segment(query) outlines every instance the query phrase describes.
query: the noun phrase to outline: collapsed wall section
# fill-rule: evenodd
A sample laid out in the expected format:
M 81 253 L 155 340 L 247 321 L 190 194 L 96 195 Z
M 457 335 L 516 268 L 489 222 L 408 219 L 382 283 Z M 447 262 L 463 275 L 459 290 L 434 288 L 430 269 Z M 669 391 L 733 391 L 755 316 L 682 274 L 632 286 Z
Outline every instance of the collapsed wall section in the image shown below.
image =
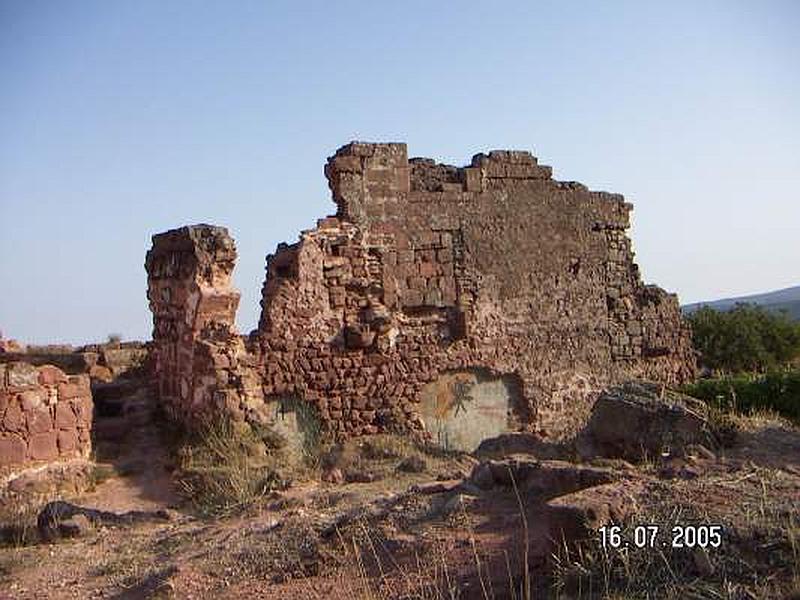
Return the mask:
M 479 370 L 489 378 L 514 377 L 515 391 L 508 399 L 508 428 L 526 428 L 553 438 L 571 434 L 584 422 L 595 392 L 612 381 L 641 376 L 673 386 L 694 375 L 694 361 L 688 330 L 681 317 L 676 296 L 642 283 L 626 233 L 631 206 L 619 195 L 591 191 L 579 183 L 553 181 L 550 170 L 528 152 L 500 151 L 476 155 L 468 168 L 440 165 L 428 159 L 407 159 L 406 145 L 352 143 L 331 156 L 325 170 L 338 210 L 291 245 L 282 244 L 268 260 L 260 323 L 245 347 L 239 338 L 235 359 L 221 365 L 209 349 L 232 344 L 231 326 L 238 297 L 230 288 L 229 276 L 236 254 L 211 248 L 232 248 L 232 241 L 216 227 L 185 228 L 157 236 L 147 262 L 153 311 L 163 396 L 183 409 L 194 404 L 235 407 L 245 419 L 259 419 L 259 408 L 291 395 L 313 407 L 324 427 L 341 435 L 367 434 L 392 429 L 431 432 L 422 402 L 424 387 L 453 373 Z M 204 313 L 202 298 L 229 297 L 211 325 L 196 316 Z M 497 410 L 478 401 L 462 403 L 466 410 Z M 244 390 L 241 380 L 257 381 L 261 390 Z M 225 272 L 225 277 L 203 279 L 202 271 Z M 212 358 L 203 365 L 196 360 L 200 348 Z M 167 271 L 165 265 L 176 261 L 187 266 Z M 158 298 L 168 288 L 169 300 Z

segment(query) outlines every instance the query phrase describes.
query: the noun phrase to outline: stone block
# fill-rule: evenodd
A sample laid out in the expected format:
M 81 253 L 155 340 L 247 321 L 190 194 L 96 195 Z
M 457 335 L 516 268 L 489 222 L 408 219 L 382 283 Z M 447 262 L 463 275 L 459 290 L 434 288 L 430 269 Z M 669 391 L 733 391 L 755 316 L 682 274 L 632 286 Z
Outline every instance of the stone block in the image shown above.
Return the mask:
M 27 447 L 22 437 L 11 433 L 2 433 L 0 436 L 0 466 L 12 465 L 21 463 L 25 461 L 27 457 Z
M 19 397 L 23 411 L 26 412 L 30 412 L 36 410 L 41 407 L 45 406 L 45 402 L 47 397 L 45 390 L 41 389 L 29 390 L 20 393 Z
M 91 424 L 94 410 L 94 404 L 92 398 L 88 396 L 83 396 L 70 402 L 78 424 L 86 425 Z
M 49 386 L 68 381 L 67 375 L 60 369 L 52 365 L 44 365 L 38 368 L 38 378 L 39 384 Z
M 409 290 L 425 291 L 426 286 L 426 281 L 424 277 L 418 276 L 413 276 L 408 278 L 407 283 Z
M 76 384 L 67 382 L 62 382 L 64 383 L 59 383 L 57 387 L 59 400 L 62 401 L 67 401 L 73 398 L 79 397 L 81 395 L 81 391 L 80 387 Z
M 25 416 L 22 410 L 18 397 L 14 396 L 6 409 L 2 424 L 2 429 L 6 431 L 15 432 L 21 432 L 25 431 Z
M 410 191 L 410 167 L 407 166 L 403 167 L 395 167 L 394 172 L 395 177 L 394 184 L 394 190 L 400 193 L 406 193 Z
M 59 402 L 55 408 L 55 425 L 57 429 L 71 429 L 75 427 L 78 421 L 77 417 L 72 407 L 72 404 L 67 402 Z
M 64 383 L 60 383 L 57 385 L 59 401 L 69 400 L 87 395 L 90 389 L 88 376 L 71 376 L 68 382 Z
M 480 169 L 476 168 L 467 168 L 464 170 L 465 174 L 465 181 L 466 191 L 471 192 L 480 192 L 482 189 L 482 178 Z
M 57 435 L 57 431 L 50 431 L 45 433 L 38 433 L 31 436 L 29 441 L 28 452 L 30 458 L 34 460 L 55 460 L 58 456 Z
M 440 306 L 443 304 L 441 291 L 437 288 L 433 287 L 429 287 L 425 292 L 424 297 L 424 304 L 428 306 Z
M 419 265 L 420 271 L 420 276 L 427 278 L 435 277 L 438 272 L 438 265 L 434 263 L 430 262 L 424 262 Z
M 76 452 L 79 447 L 79 439 L 77 430 L 73 429 L 68 430 L 58 430 L 57 439 L 58 450 L 61 455 L 63 455 Z
M 36 409 L 26 413 L 27 423 L 27 429 L 30 434 L 43 433 L 53 430 L 54 426 L 53 419 L 48 408 L 44 408 L 42 409 Z
M 39 381 L 39 373 L 35 366 L 25 363 L 17 362 L 7 364 L 7 383 L 8 387 L 15 388 L 33 387 L 38 385 Z
M 405 306 L 412 307 L 421 306 L 423 303 L 423 292 L 419 290 L 414 289 L 410 289 L 403 292 L 402 297 L 402 304 Z

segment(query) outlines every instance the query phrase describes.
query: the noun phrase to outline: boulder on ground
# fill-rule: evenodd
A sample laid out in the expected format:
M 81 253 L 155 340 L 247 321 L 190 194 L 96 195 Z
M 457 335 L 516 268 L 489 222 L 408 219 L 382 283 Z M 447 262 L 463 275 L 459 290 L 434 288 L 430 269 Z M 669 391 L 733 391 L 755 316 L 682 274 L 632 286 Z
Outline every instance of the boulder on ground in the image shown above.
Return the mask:
M 563 461 L 540 461 L 527 456 L 515 456 L 500 460 L 487 460 L 475 466 L 470 477 L 470 483 L 485 491 L 494 487 L 515 487 L 528 498 L 542 501 L 587 488 L 609 483 L 617 479 L 612 471 L 608 469 L 582 466 Z
M 589 537 L 600 527 L 613 522 L 618 524 L 639 511 L 636 498 L 642 491 L 642 483 L 626 480 L 581 490 L 552 499 L 547 504 L 546 515 L 550 530 L 550 538 L 556 540 L 574 540 Z
M 528 454 L 541 459 L 565 459 L 570 455 L 571 449 L 568 444 L 545 441 L 532 432 L 507 432 L 491 438 L 487 438 L 482 441 L 474 453 L 477 457 L 496 458 L 514 454 Z
M 83 537 L 92 531 L 93 527 L 91 522 L 84 514 L 77 514 L 72 517 L 61 521 L 58 525 L 58 529 L 60 536 L 65 538 L 78 537 Z
M 140 523 L 153 522 L 173 521 L 176 517 L 172 511 L 159 510 L 153 511 L 141 511 L 135 510 L 122 513 L 117 513 L 84 507 L 64 501 L 59 500 L 48 503 L 39 513 L 37 519 L 37 528 L 43 540 L 49 541 L 65 536 L 81 535 L 89 530 L 87 523 L 92 526 L 128 526 Z M 67 522 L 67 529 L 61 528 Z
M 665 389 L 660 385 L 638 382 L 629 382 L 605 391 L 597 399 L 587 425 L 578 440 L 578 450 L 585 456 L 599 456 L 637 460 L 662 456 L 682 456 L 690 445 L 699 444 L 708 447 L 716 447 L 716 441 L 708 417 L 708 407 L 700 400 Z

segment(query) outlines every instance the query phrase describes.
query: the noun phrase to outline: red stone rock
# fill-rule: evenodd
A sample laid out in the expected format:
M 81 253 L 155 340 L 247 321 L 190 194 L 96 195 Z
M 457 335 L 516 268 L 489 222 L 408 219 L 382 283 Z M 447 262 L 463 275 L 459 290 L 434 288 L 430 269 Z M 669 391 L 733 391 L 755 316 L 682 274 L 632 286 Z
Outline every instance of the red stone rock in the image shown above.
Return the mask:
M 88 396 L 84 396 L 69 402 L 75 415 L 78 423 L 85 425 L 91 424 L 93 415 L 94 406 L 92 398 Z
M 45 390 L 41 388 L 31 390 L 22 391 L 19 396 L 22 408 L 24 412 L 30 412 L 38 409 L 44 405 L 44 402 L 47 396 Z
M 67 375 L 60 369 L 52 365 L 43 365 L 38 368 L 39 373 L 38 378 L 40 385 L 55 385 L 59 383 L 63 383 L 68 381 Z
M 58 383 L 58 398 L 59 402 L 68 400 L 82 396 L 84 393 L 82 386 L 77 383 L 73 383 Z
M 24 462 L 26 458 L 26 445 L 23 439 L 19 436 L 12 433 L 0 433 L 0 466 L 16 464 Z
M 45 433 L 38 433 L 30 437 L 28 451 L 30 458 L 34 460 L 53 460 L 58 457 L 57 434 L 56 430 Z
M 54 425 L 52 416 L 48 408 L 39 408 L 26 413 L 27 421 L 27 429 L 30 434 L 38 434 L 48 432 L 54 429 Z
M 5 412 L 2 424 L 2 430 L 13 432 L 21 432 L 25 430 L 25 417 L 20 405 L 19 399 L 16 397 L 12 397 L 11 401 Z
M 59 453 L 62 455 L 75 452 L 78 448 L 79 444 L 79 440 L 77 430 L 72 429 L 70 430 L 59 430 L 57 436 L 57 442 Z
M 75 427 L 78 421 L 75 412 L 73 411 L 72 404 L 67 402 L 59 402 L 55 408 L 55 424 L 57 429 L 71 429 Z

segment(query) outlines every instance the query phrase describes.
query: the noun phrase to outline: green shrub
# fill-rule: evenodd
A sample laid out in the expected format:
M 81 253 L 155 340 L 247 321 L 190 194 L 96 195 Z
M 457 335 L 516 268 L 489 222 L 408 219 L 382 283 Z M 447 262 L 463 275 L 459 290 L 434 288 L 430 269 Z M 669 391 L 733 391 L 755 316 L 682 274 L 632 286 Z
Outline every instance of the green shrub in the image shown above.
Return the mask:
M 683 392 L 703 400 L 721 410 L 745 413 L 762 410 L 772 410 L 795 422 L 800 423 L 800 369 L 772 371 L 762 375 L 741 375 L 701 380 L 683 387 Z
M 789 364 L 800 355 L 800 323 L 794 321 L 785 313 L 770 312 L 758 306 L 749 304 L 738 304 L 729 311 L 718 311 L 708 307 L 702 307 L 688 316 L 693 332 L 693 344 L 700 353 L 701 364 L 712 369 L 729 373 L 736 373 L 754 371 L 762 372 Z

